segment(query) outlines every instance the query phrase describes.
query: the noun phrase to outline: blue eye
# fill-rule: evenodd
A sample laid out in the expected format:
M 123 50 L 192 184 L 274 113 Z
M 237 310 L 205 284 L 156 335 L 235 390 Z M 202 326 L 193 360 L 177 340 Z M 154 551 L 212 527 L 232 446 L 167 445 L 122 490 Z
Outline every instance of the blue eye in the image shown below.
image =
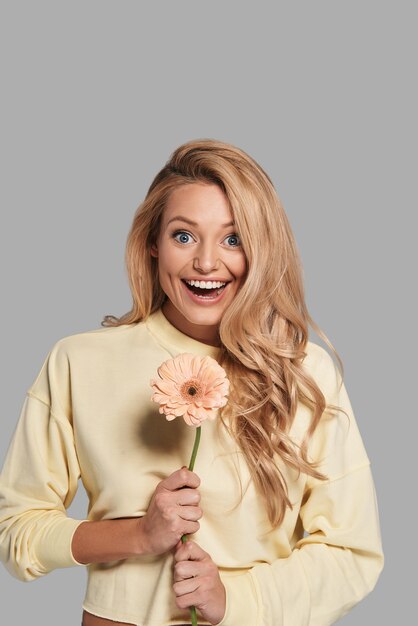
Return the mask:
M 226 239 L 231 247 L 236 247 L 241 245 L 240 239 L 238 235 L 234 234 L 233 235 L 229 235 Z
M 178 231 L 172 234 L 173 238 L 180 243 L 185 243 L 183 244 L 189 243 L 190 234 L 185 231 Z

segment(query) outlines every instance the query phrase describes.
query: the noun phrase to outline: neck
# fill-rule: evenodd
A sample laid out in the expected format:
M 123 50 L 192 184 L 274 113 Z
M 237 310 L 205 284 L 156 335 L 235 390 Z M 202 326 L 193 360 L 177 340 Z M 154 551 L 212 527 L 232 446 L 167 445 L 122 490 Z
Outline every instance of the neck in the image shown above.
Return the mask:
M 166 300 L 162 306 L 162 310 L 167 320 L 178 330 L 184 334 L 202 343 L 212 346 L 219 347 L 221 344 L 219 337 L 218 326 L 202 325 L 193 324 L 183 316 L 179 312 L 172 304 L 169 300 Z

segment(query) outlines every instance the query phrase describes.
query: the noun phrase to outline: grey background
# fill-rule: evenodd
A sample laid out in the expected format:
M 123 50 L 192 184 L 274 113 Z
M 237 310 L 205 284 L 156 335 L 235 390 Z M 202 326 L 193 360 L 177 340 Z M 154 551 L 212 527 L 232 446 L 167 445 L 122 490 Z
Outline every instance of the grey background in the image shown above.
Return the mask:
M 212 137 L 236 144 L 253 156 L 272 177 L 291 221 L 304 265 L 307 304 L 313 317 L 334 344 L 344 361 L 347 387 L 371 461 L 376 484 L 386 561 L 384 571 L 374 591 L 339 623 L 358 625 L 410 623 L 414 598 L 411 571 L 413 537 L 411 501 L 415 407 L 411 401 L 416 350 L 412 295 L 417 285 L 411 270 L 415 232 L 410 214 L 416 209 L 416 193 L 411 174 L 416 170 L 415 16 L 412 2 L 355 1 L 345 2 L 160 2 L 58 1 L 14 2 L 0 4 L 1 113 L 0 118 L 1 283 L 2 291 L 0 464 L 3 460 L 26 393 L 50 348 L 61 337 L 99 327 L 104 313 L 123 314 L 131 302 L 123 261 L 125 241 L 134 212 L 152 179 L 176 146 L 192 138 Z M 13 626 L 34 622 L 47 626 L 80 624 L 86 574 L 82 566 L 56 571 L 27 585 L 14 579 L 0 567 L 1 621 Z M 81 486 L 68 515 L 85 517 L 87 502 Z

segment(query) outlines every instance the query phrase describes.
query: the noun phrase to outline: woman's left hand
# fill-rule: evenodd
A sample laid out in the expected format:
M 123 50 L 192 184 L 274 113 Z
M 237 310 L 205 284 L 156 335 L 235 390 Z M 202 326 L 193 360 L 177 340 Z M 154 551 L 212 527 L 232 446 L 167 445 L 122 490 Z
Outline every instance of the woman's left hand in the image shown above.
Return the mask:
M 224 616 L 226 608 L 226 592 L 219 576 L 218 568 L 211 558 L 196 542 L 189 540 L 183 544 L 180 540 L 176 546 L 174 557 L 174 583 L 173 587 L 176 597 L 176 607 L 183 609 L 193 606 L 200 611 L 202 617 L 214 625 L 220 623 Z

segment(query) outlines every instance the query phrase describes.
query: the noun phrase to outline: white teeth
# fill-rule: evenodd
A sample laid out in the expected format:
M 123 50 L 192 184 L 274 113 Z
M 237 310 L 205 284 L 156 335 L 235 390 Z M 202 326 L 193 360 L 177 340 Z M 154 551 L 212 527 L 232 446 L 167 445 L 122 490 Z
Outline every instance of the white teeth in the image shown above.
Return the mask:
M 225 282 L 217 281 L 202 281 L 190 280 L 186 280 L 186 282 L 192 286 L 195 286 L 200 288 L 207 289 L 220 288 L 226 285 L 226 283 Z

